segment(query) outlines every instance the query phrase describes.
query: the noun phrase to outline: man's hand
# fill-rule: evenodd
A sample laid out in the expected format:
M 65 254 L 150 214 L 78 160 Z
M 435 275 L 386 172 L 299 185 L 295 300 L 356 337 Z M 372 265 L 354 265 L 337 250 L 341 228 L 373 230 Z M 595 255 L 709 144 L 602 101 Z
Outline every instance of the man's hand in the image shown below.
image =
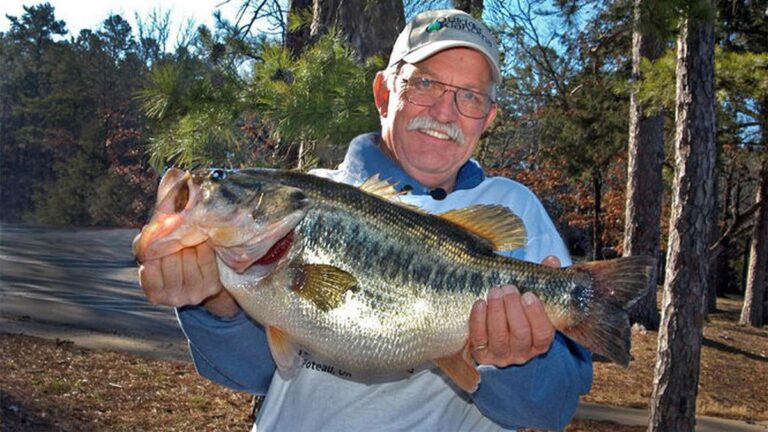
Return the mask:
M 508 285 L 501 287 L 495 287 L 490 290 L 486 301 L 478 300 L 473 306 L 470 317 L 470 345 L 474 359 L 480 364 L 490 364 L 503 367 L 515 364 L 522 364 L 534 357 L 546 352 L 554 339 L 555 329 L 548 317 L 540 300 L 532 293 L 520 294 L 515 286 Z M 559 259 L 553 256 L 546 257 L 541 264 L 552 267 L 560 267 Z
M 212 313 L 225 317 L 233 316 L 238 312 L 239 308 L 232 296 L 225 291 L 219 280 L 218 270 L 214 251 L 205 242 L 195 247 L 186 248 L 172 255 L 142 263 L 139 268 L 139 282 L 144 291 L 146 296 L 151 303 L 177 307 L 202 304 Z

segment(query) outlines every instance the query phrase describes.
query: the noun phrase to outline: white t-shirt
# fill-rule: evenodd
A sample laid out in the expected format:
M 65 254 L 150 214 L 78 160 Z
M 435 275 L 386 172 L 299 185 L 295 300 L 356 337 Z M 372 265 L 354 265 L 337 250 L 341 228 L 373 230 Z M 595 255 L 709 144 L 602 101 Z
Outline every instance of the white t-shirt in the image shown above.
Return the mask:
M 275 373 L 253 431 L 308 431 L 312 430 L 335 431 L 491 431 L 506 430 L 483 415 L 463 391 L 457 388 L 430 362 L 412 371 L 392 376 L 390 380 L 366 381 L 365 377 L 353 377 L 347 372 L 314 359 L 307 353 L 302 353 L 303 363 L 297 374 L 288 380 Z M 570 264 L 569 256 L 549 218 L 538 200 L 527 188 L 509 179 L 496 177 L 486 179 L 474 189 L 455 191 L 442 200 L 435 200 L 429 195 L 404 195 L 401 200 L 435 214 L 476 204 L 504 204 L 523 220 L 529 236 L 527 246 L 514 254 L 517 258 L 539 263 L 548 255 L 556 255 L 564 266 Z M 340 171 L 317 170 L 314 174 L 342 181 L 348 181 Z

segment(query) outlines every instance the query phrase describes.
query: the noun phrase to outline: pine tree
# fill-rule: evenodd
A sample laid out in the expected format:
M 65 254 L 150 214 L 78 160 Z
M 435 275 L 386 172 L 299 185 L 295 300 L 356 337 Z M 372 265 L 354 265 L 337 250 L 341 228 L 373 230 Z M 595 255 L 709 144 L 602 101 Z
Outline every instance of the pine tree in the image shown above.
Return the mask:
M 638 101 L 636 89 L 630 93 L 630 105 L 627 198 L 623 252 L 625 256 L 638 255 L 659 256 L 660 230 L 660 222 L 663 192 L 662 169 L 664 158 L 664 131 L 663 126 L 664 116 L 660 113 L 645 115 L 643 106 Z M 664 35 L 646 23 L 656 19 L 655 12 L 659 10 L 654 0 L 634 0 L 634 22 L 632 52 L 633 80 L 642 80 L 640 66 L 642 60 L 654 61 L 662 55 L 664 50 Z M 657 275 L 655 270 L 649 280 L 650 287 L 646 296 L 633 306 L 630 317 L 633 322 L 638 322 L 648 329 L 657 330 L 660 318 L 657 306 Z
M 714 212 L 715 138 L 714 51 L 713 4 L 708 1 L 690 3 L 682 20 L 677 42 L 677 70 L 675 158 L 676 163 L 666 271 L 657 357 L 651 403 L 649 431 L 694 430 L 696 397 L 698 388 L 704 302 L 709 260 L 701 257 L 708 257 L 709 235 Z

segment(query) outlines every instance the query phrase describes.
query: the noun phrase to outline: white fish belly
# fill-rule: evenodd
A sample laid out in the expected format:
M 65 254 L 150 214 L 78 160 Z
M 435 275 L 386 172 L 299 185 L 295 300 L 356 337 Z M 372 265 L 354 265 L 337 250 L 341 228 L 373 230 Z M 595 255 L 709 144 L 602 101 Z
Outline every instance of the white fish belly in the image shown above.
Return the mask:
M 347 292 L 344 299 L 337 307 L 324 312 L 313 303 L 301 297 L 288 288 L 288 275 L 283 280 L 276 276 L 268 283 L 255 282 L 247 276 L 229 271 L 222 273 L 222 281 L 248 315 L 266 326 L 275 326 L 289 335 L 300 348 L 343 369 L 373 374 L 407 370 L 424 362 L 456 353 L 462 349 L 468 337 L 468 320 L 471 306 L 478 297 L 469 293 L 444 293 L 426 292 L 402 287 L 395 292 L 387 292 L 386 287 L 364 286 L 356 292 Z M 403 292 L 413 293 L 406 296 Z

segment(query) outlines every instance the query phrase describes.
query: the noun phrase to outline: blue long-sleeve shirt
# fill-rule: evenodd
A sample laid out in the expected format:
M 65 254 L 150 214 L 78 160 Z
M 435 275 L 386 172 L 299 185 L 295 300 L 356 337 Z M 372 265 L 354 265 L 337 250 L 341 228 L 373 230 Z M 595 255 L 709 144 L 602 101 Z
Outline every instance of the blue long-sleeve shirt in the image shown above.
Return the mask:
M 548 352 L 522 365 L 503 368 L 480 366 L 481 382 L 477 391 L 468 395 L 457 388 L 435 368 L 425 365 L 397 376 L 381 377 L 359 377 L 313 358 L 311 353 L 302 353 L 303 363 L 296 377 L 286 378 L 278 373 L 269 351 L 263 328 L 242 313 L 228 319 L 217 318 L 198 306 L 178 310 L 179 320 L 189 340 L 194 362 L 200 374 L 216 382 L 235 389 L 267 395 L 257 422 L 260 430 L 468 430 L 494 430 L 527 427 L 560 429 L 571 420 L 580 395 L 589 391 L 592 375 L 591 353 L 559 333 Z M 412 190 L 402 199 L 435 214 L 475 204 L 505 204 L 521 218 L 529 235 L 526 246 L 509 254 L 515 258 L 538 262 L 548 255 L 557 256 L 565 266 L 570 264 L 570 258 L 551 221 L 538 200 L 528 189 L 513 181 L 501 178 L 486 178 L 478 165 L 471 160 L 459 171 L 455 191 L 442 200 L 432 199 L 428 190 L 406 174 L 378 148 L 378 135 L 368 134 L 354 139 L 339 170 L 318 170 L 316 174 L 347 183 L 358 184 L 374 174 Z

